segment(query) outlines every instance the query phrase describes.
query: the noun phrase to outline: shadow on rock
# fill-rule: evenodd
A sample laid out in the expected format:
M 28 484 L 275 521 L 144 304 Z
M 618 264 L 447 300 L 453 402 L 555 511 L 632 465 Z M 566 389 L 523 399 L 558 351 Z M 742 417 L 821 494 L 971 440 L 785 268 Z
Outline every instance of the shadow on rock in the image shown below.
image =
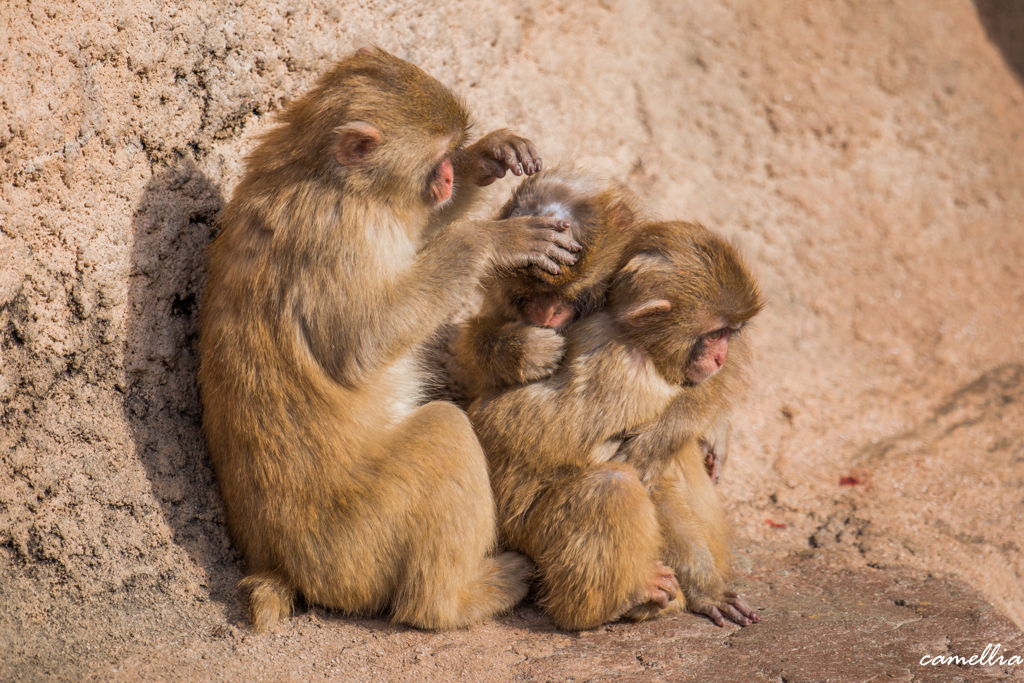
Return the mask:
M 981 21 L 990 40 L 998 47 L 1007 63 L 1015 72 L 1018 78 L 1024 83 L 1024 5 L 1018 0 L 974 0 Z
M 220 188 L 203 174 L 190 158 L 157 172 L 146 187 L 134 217 L 125 354 L 128 373 L 124 411 L 134 437 L 137 455 L 146 468 L 154 496 L 178 546 L 185 550 L 207 578 L 202 587 L 211 599 L 237 606 L 235 584 L 240 577 L 239 558 L 231 546 L 224 521 L 223 509 L 201 429 L 202 413 L 197 381 L 199 360 L 197 347 L 199 304 L 206 280 L 205 249 L 213 237 L 215 222 L 224 202 Z

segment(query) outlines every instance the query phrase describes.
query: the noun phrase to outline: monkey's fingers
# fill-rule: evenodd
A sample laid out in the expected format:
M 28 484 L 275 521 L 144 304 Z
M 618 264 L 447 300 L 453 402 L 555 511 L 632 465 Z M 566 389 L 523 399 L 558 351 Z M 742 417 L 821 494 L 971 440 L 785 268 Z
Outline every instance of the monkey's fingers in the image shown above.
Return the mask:
M 543 254 L 531 254 L 526 259 L 526 265 L 534 265 L 556 276 L 562 274 L 561 268 L 555 261 Z
M 526 175 L 532 175 L 541 170 L 542 161 L 536 149 L 528 139 L 514 136 L 511 141 L 519 160 Z
M 547 243 L 544 248 L 544 251 L 547 256 L 563 265 L 574 265 L 578 260 L 578 256 L 572 252 L 574 251 L 572 247 L 574 243 L 570 238 L 567 245 L 562 235 L 558 233 L 552 232 L 544 236 Z
M 550 217 L 531 217 L 542 228 L 554 231 L 551 240 L 568 251 L 577 252 L 583 249 L 582 245 L 575 241 L 572 237 L 569 223 L 562 220 Z
M 732 606 L 753 623 L 758 622 L 760 618 L 756 611 L 745 602 L 740 595 L 732 592 L 726 592 L 725 602 Z
M 505 142 L 494 149 L 494 157 L 516 176 L 521 176 L 524 172 L 524 168 L 516 149 L 514 145 L 510 142 Z
M 577 257 L 568 251 L 556 245 L 553 241 L 537 240 L 531 246 L 531 252 L 527 257 L 527 261 L 555 275 L 560 275 L 562 271 L 560 265 L 572 265 L 577 261 Z
M 715 605 L 709 603 L 695 606 L 691 609 L 694 613 L 703 614 L 709 617 L 717 626 L 721 627 L 725 625 L 725 620 L 722 614 Z
M 742 614 L 730 604 L 724 602 L 719 605 L 719 607 L 730 620 L 742 626 L 750 625 L 753 621 Z
M 529 220 L 533 223 L 534 241 L 530 248 L 534 251 L 540 251 L 553 261 L 566 265 L 574 265 L 579 258 L 572 252 L 578 252 L 582 250 L 582 246 L 572 238 L 568 230 L 569 223 L 547 217 L 543 218 L 537 218 L 531 217 Z M 556 273 L 548 268 L 544 268 L 555 274 L 559 274 L 560 270 Z
M 579 252 L 583 249 L 581 245 L 573 239 L 569 233 L 553 230 L 545 237 L 556 245 L 561 249 L 571 253 Z M 572 262 L 575 263 L 578 257 L 574 256 Z
M 665 605 L 659 600 L 660 607 L 664 607 L 678 596 L 679 587 L 673 575 L 658 582 L 658 587 L 662 593 L 666 596 Z

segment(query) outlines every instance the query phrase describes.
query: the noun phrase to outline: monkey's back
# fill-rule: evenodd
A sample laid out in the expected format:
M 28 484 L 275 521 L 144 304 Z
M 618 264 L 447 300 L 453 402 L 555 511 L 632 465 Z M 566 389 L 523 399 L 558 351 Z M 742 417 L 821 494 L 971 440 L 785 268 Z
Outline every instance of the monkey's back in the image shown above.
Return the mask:
M 414 359 L 405 355 L 368 374 L 358 387 L 347 387 L 332 378 L 311 352 L 298 319 L 295 300 L 300 296 L 326 296 L 307 289 L 316 284 L 300 279 L 307 291 L 296 291 L 293 265 L 276 257 L 270 233 L 247 221 L 226 222 L 209 251 L 210 278 L 202 306 L 199 346 L 201 355 L 199 381 L 204 407 L 204 427 L 232 535 L 252 569 L 288 565 L 315 566 L 321 553 L 314 547 L 296 545 L 294 530 L 320 523 L 325 516 L 388 517 L 388 504 L 370 495 L 380 474 L 391 467 L 378 435 L 410 411 L 415 401 L 394 399 L 417 395 L 419 378 Z M 380 547 L 401 546 L 401 539 L 380 538 Z M 361 538 L 325 540 L 325 546 Z M 379 576 L 381 583 L 392 583 L 395 577 Z M 339 536 L 344 536 L 345 526 L 338 522 Z

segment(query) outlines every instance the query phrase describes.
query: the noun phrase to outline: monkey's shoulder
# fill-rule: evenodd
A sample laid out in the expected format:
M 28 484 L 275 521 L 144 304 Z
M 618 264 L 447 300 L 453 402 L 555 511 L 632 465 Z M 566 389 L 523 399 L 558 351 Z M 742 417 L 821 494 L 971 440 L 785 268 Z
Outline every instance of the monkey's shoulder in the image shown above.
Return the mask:
M 567 351 L 564 363 L 565 381 L 582 393 L 593 394 L 597 390 L 612 401 L 622 400 L 659 410 L 680 394 L 681 387 L 664 379 L 648 352 L 630 339 L 610 313 L 602 311 L 588 316 L 570 328 L 567 333 Z

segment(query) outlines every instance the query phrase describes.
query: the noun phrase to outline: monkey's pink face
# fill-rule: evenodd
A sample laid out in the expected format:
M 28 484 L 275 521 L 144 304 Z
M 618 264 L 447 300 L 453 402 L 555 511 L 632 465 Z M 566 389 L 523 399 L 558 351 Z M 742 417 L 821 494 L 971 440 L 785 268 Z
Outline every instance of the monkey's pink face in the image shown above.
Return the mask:
M 728 344 L 730 336 L 738 330 L 728 326 L 724 326 L 703 335 L 698 342 L 689 363 L 686 368 L 684 375 L 687 380 L 696 384 L 707 380 L 719 371 L 726 361 L 728 353 Z
M 528 300 L 523 307 L 523 312 L 531 324 L 539 326 L 560 329 L 573 320 L 576 314 L 576 309 L 555 295 L 541 295 Z

